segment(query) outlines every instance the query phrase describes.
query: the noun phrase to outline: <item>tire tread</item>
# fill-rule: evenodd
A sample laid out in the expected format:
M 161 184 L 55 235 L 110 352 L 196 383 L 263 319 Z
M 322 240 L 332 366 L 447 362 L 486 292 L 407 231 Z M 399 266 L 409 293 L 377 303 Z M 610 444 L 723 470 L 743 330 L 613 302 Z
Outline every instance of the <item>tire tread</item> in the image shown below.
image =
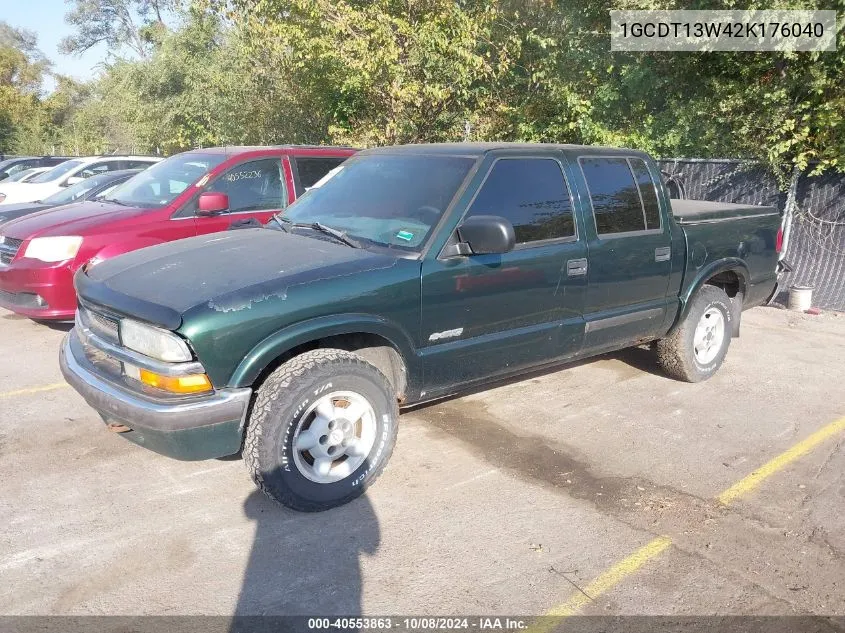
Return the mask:
M 658 341 L 656 347 L 657 360 L 659 365 L 668 376 L 677 380 L 692 383 L 699 382 L 708 378 L 721 366 L 724 356 L 718 362 L 715 369 L 707 375 L 697 367 L 693 359 L 693 353 L 690 343 L 699 319 L 708 305 L 716 301 L 720 301 L 730 306 L 730 300 L 724 290 L 712 285 L 703 285 L 692 299 L 692 304 L 682 322 L 670 332 L 668 336 Z M 730 314 L 725 325 L 726 329 L 725 335 L 729 343 L 731 333 Z M 726 344 L 725 355 L 728 350 Z
M 352 352 L 331 348 L 319 348 L 295 356 L 281 365 L 267 377 L 257 392 L 246 429 L 243 450 L 243 459 L 254 483 L 267 497 L 288 507 L 305 512 L 317 512 L 346 503 L 358 496 L 382 474 L 383 467 L 376 470 L 359 489 L 342 499 L 328 504 L 324 502 L 306 500 L 288 490 L 271 489 L 262 475 L 260 451 L 264 426 L 271 414 L 273 404 L 282 397 L 286 390 L 294 381 L 310 372 L 329 365 L 340 370 L 345 366 L 362 366 L 376 373 L 382 382 L 382 386 L 394 404 L 394 419 L 398 420 L 398 405 L 390 383 L 380 370 Z M 386 448 L 381 464 L 386 464 L 390 458 L 395 442 L 390 442 Z

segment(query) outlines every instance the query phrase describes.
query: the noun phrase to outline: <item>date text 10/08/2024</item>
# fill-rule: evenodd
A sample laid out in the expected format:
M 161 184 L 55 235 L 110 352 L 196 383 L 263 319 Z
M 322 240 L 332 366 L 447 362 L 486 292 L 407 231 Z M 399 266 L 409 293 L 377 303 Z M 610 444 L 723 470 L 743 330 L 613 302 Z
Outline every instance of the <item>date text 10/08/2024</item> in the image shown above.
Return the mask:
M 388 630 L 409 631 L 452 630 L 494 631 L 503 630 L 523 630 L 529 628 L 529 621 L 524 618 L 494 617 L 362 617 L 340 618 L 308 618 L 308 630 L 366 630 L 381 631 Z

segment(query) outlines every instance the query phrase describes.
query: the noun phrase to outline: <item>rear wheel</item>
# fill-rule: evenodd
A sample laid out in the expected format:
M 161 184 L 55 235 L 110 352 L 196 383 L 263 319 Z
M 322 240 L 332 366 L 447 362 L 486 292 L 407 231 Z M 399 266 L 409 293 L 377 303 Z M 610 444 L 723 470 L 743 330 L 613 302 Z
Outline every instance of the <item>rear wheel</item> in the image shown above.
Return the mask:
M 301 354 L 286 362 L 270 375 L 259 390 L 247 428 L 243 453 L 245 462 L 259 488 L 274 500 L 299 511 L 320 511 L 344 504 L 362 494 L 381 472 L 391 455 L 397 436 L 398 404 L 392 387 L 380 371 L 353 353 L 334 349 L 320 349 Z
M 684 319 L 668 336 L 657 343 L 657 355 L 659 363 L 665 372 L 673 378 L 689 382 L 698 382 L 708 379 L 719 369 L 727 353 L 733 329 L 731 303 L 726 293 L 718 287 L 705 285 L 696 294 Z

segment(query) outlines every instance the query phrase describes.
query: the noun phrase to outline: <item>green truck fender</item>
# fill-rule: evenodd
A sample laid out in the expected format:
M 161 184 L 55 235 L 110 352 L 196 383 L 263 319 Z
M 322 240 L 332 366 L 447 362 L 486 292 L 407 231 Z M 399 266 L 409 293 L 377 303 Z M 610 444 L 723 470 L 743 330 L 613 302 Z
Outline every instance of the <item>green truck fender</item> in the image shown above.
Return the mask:
M 697 270 L 691 282 L 682 289 L 680 296 L 680 309 L 670 332 L 676 328 L 685 317 L 689 309 L 691 300 L 702 286 L 710 282 L 727 290 L 731 300 L 731 306 L 733 310 L 733 337 L 739 336 L 741 314 L 743 306 L 743 301 L 750 279 L 748 268 L 744 261 L 739 258 L 732 257 L 721 259 L 710 263 Z M 688 269 L 687 274 L 691 273 Z
M 365 340 L 372 351 L 361 355 L 381 369 L 383 373 L 397 385 L 397 392 L 414 392 L 419 390 L 421 379 L 421 365 L 418 354 L 409 335 L 399 326 L 375 315 L 353 313 L 324 316 L 306 320 L 281 329 L 262 340 L 242 359 L 229 380 L 229 386 L 234 388 L 252 386 L 265 370 L 291 350 L 333 337 L 341 337 L 325 346 L 337 346 L 346 349 L 355 349 L 356 338 Z M 389 353 L 379 356 L 379 348 Z M 387 347 L 392 348 L 395 355 L 386 350 Z

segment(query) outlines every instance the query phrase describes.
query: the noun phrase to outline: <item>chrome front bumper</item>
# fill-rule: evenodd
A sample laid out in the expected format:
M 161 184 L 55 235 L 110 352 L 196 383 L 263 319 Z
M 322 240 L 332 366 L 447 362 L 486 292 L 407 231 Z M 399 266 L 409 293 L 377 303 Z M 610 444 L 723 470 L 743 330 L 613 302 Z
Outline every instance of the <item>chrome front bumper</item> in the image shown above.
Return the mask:
M 81 342 L 75 331 L 71 330 L 62 343 L 59 365 L 66 380 L 107 423 L 124 425 L 132 431 L 122 434 L 128 439 L 158 452 L 180 459 L 204 459 L 232 454 L 239 450 L 244 425 L 252 393 L 251 389 L 220 389 L 209 395 L 180 399 L 175 401 L 155 398 L 131 391 L 97 373 L 92 363 L 87 359 Z

